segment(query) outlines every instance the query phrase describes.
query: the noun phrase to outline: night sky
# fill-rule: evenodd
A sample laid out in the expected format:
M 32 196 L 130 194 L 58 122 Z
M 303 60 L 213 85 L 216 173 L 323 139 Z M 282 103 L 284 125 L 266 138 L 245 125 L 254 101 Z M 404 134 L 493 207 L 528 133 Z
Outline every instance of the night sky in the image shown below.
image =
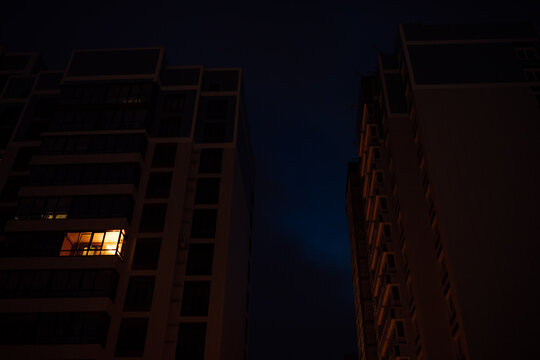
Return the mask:
M 502 4 L 498 2 L 446 1 L 444 5 L 412 1 L 395 4 L 389 1 L 353 2 L 331 1 L 253 1 L 242 4 L 231 1 L 212 2 L 202 1 L 91 1 L 20 1 L 3 6 L 0 15 L 0 42 L 10 51 L 40 51 L 50 69 L 64 68 L 72 49 L 161 46 L 166 48 L 170 65 L 202 65 L 210 67 L 243 67 L 247 106 L 257 167 L 257 177 L 252 299 L 251 348 L 250 358 L 255 360 L 278 359 L 342 360 L 344 354 L 356 352 L 353 302 L 345 202 L 346 164 L 355 156 L 354 131 L 359 75 L 375 69 L 376 46 L 380 51 L 392 51 L 398 24 L 403 22 L 448 23 L 501 21 L 531 21 L 539 28 L 540 1 L 508 1 Z

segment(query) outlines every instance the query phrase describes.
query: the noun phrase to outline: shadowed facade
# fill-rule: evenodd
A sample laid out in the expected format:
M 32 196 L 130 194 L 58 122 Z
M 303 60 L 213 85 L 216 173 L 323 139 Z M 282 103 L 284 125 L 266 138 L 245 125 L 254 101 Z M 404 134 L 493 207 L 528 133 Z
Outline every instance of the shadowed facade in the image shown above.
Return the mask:
M 156 359 L 242 359 L 247 357 L 249 310 L 249 276 L 253 195 L 253 163 L 240 69 L 208 69 L 201 66 L 168 66 L 163 48 L 88 50 L 74 52 L 65 71 L 46 71 L 31 64 L 37 56 L 12 58 L 18 54 L 1 53 L 0 75 L 4 78 L 0 102 L 2 122 L 9 117 L 12 121 L 0 167 L 2 234 L 0 238 L 0 356 L 4 359 L 100 359 L 127 358 Z
M 362 78 L 362 106 L 358 122 L 359 160 L 349 165 L 347 197 L 360 359 L 481 359 L 526 358 L 538 356 L 538 351 L 533 345 L 538 335 L 536 324 L 540 317 L 537 304 L 540 299 L 535 288 L 535 257 L 539 250 L 537 228 L 540 175 L 535 169 L 540 157 L 540 65 L 538 36 L 528 24 L 486 24 L 482 25 L 400 25 L 395 54 L 379 54 L 377 72 Z

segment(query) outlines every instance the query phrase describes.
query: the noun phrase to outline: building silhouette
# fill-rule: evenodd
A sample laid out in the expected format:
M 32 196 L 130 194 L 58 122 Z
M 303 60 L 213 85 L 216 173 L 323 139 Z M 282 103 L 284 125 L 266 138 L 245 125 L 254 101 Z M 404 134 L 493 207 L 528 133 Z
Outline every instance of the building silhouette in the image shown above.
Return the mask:
M 74 51 L 64 71 L 45 71 L 37 54 L 13 54 L 0 52 L 0 113 L 3 139 L 0 178 L 1 237 L 0 248 L 0 359 L 106 359 L 121 358 L 162 359 L 246 359 L 249 305 L 249 271 L 253 193 L 253 163 L 240 69 L 211 69 L 200 66 L 168 66 L 163 48 Z
M 377 71 L 363 77 L 361 83 L 361 109 L 358 119 L 358 160 L 348 164 L 347 202 L 360 359 L 517 359 L 538 357 L 539 293 L 537 289 L 537 270 L 539 201 L 540 119 L 540 49 L 538 36 L 528 24 L 422 25 L 400 25 L 395 54 L 379 54 Z

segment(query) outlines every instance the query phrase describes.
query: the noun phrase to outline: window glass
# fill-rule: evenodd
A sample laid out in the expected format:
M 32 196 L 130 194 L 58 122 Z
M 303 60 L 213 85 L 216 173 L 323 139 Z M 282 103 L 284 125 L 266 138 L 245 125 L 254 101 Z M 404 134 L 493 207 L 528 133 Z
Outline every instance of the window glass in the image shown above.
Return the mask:
M 172 177 L 172 173 L 169 172 L 165 173 L 158 172 L 160 173 L 151 173 L 149 178 L 146 195 L 147 198 L 165 198 L 169 196 L 169 192 L 171 184 Z
M 389 267 L 391 268 L 395 268 L 395 262 L 394 255 L 390 254 L 388 254 L 387 257 L 387 262 Z
M 223 149 L 219 148 L 214 149 L 202 149 L 201 152 L 199 167 L 199 173 L 221 173 L 222 157 Z
M 123 230 L 113 230 L 105 232 L 105 238 L 103 242 L 103 248 L 102 255 L 109 255 L 120 254 L 122 249 L 124 235 L 123 234 Z
M 4 89 L 3 98 L 27 98 L 29 95 L 31 90 L 34 83 L 35 77 L 30 77 L 18 78 L 12 77 L 9 81 L 5 90 Z
M 141 218 L 139 231 L 144 232 L 162 232 L 165 224 L 165 220 L 167 209 L 167 204 L 146 204 L 144 206 Z
M 224 120 L 227 116 L 228 103 L 227 98 L 217 98 L 215 99 L 209 99 L 206 105 L 206 118 L 209 120 Z
M 158 264 L 160 251 L 161 242 L 161 238 L 138 238 L 136 244 L 135 252 L 133 258 L 132 269 L 137 270 L 145 270 L 156 269 Z
M 214 244 L 190 244 L 189 249 L 186 268 L 186 275 L 211 275 L 212 271 Z
M 195 132 L 195 143 L 212 143 L 231 142 L 234 136 L 236 97 L 232 96 L 222 97 L 202 97 L 199 102 L 199 107 L 197 115 L 197 120 Z
M 35 275 L 34 280 L 31 287 L 31 292 L 30 297 L 43 297 L 47 296 L 47 291 L 51 274 L 51 270 L 35 270 Z
M 405 336 L 405 332 L 403 322 L 401 321 L 396 321 L 396 332 L 398 337 L 403 337 Z
M 390 225 L 386 224 L 383 226 L 384 232 L 385 237 L 390 237 L 391 235 L 391 229 Z
M 174 165 L 176 153 L 177 145 L 175 142 L 170 144 L 158 144 L 155 146 L 153 159 L 152 162 L 152 167 L 173 167 Z
M 167 94 L 164 96 L 163 103 L 163 111 L 166 112 L 181 112 L 183 109 L 185 101 L 185 94 Z
M 10 176 L 7 180 L 1 193 L 0 199 L 4 201 L 16 201 L 20 187 L 25 186 L 28 182 L 28 176 Z
M 166 69 L 162 72 L 161 76 L 161 80 L 163 85 L 198 85 L 200 71 L 196 68 L 185 68 L 183 69 Z
M 149 311 L 151 307 L 154 288 L 155 276 L 133 276 L 130 277 L 126 296 L 124 306 L 124 311 Z
M 237 70 L 222 70 L 220 71 L 206 71 L 203 73 L 202 88 L 203 91 L 232 91 L 237 90 L 238 86 L 238 75 L 239 75 Z
M 22 147 L 24 148 L 20 148 L 17 154 L 13 167 L 14 170 L 23 170 L 28 168 L 29 166 L 30 161 L 33 155 L 38 152 L 39 148 L 40 147 Z
M 191 231 L 191 238 L 211 238 L 215 236 L 216 229 L 217 213 L 217 209 L 195 209 L 193 212 L 192 226 Z
M 400 300 L 399 288 L 397 286 L 393 286 L 392 289 L 392 296 L 393 300 L 398 301 Z
M 29 55 L 18 55 L 6 54 L 0 58 L 0 70 L 10 70 L 15 71 L 20 70 L 24 70 L 32 57 Z
M 200 178 L 197 182 L 196 194 L 195 199 L 195 204 L 217 204 L 219 200 L 219 194 L 220 178 Z
M 208 309 L 210 293 L 210 281 L 186 281 L 184 284 L 182 299 L 181 315 L 186 316 L 208 316 Z
M 144 352 L 148 322 L 148 318 L 124 318 L 121 323 L 116 346 L 115 353 L 115 357 L 143 357 Z
M 175 359 L 178 360 L 186 359 L 195 360 L 204 360 L 206 332 L 206 323 L 181 323 L 179 327 L 176 354 Z
M 45 118 L 49 117 L 53 115 L 58 103 L 58 98 L 51 98 L 43 97 L 45 98 L 40 98 L 35 108 L 34 115 L 36 117 L 45 117 Z
M 106 313 L 102 312 L 67 312 L 45 313 L 34 313 L 25 312 L 21 313 L 12 313 L 6 314 L 0 317 L 0 345 L 24 345 L 47 344 L 99 344 L 104 348 L 107 335 L 110 319 Z
M 121 253 L 124 237 L 124 230 L 109 230 L 104 232 L 69 232 L 65 234 L 59 255 L 62 256 L 83 256 L 106 255 L 120 255 Z
M 43 218 L 46 219 L 54 219 L 54 216 L 57 203 L 59 199 L 57 198 L 48 198 L 43 213 Z
M 103 244 L 103 240 L 105 236 L 105 233 L 101 232 L 97 233 L 93 233 L 91 244 L 90 248 L 88 252 L 88 255 L 99 255 L 99 253 L 101 249 Z

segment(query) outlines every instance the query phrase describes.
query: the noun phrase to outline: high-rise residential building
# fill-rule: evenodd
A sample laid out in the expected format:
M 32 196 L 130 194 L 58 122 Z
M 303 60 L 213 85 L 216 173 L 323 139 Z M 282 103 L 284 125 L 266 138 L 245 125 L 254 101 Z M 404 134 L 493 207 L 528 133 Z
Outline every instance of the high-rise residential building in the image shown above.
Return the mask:
M 44 71 L 36 55 L 0 53 L 0 115 L 3 141 L 0 174 L 1 235 L 0 240 L 0 359 L 109 359 L 118 358 L 203 360 L 246 359 L 247 350 L 249 302 L 249 276 L 253 196 L 253 165 L 240 68 L 205 68 L 201 66 L 169 66 L 162 48 L 74 51 L 64 71 Z
M 439 360 L 514 359 L 537 358 L 540 314 L 538 284 L 540 196 L 540 135 L 540 43 L 534 28 L 526 24 L 440 25 L 400 25 L 395 54 L 379 54 L 377 72 L 363 76 L 361 84 L 361 109 L 358 120 L 358 160 L 349 164 L 347 202 L 360 359 L 420 359 Z

